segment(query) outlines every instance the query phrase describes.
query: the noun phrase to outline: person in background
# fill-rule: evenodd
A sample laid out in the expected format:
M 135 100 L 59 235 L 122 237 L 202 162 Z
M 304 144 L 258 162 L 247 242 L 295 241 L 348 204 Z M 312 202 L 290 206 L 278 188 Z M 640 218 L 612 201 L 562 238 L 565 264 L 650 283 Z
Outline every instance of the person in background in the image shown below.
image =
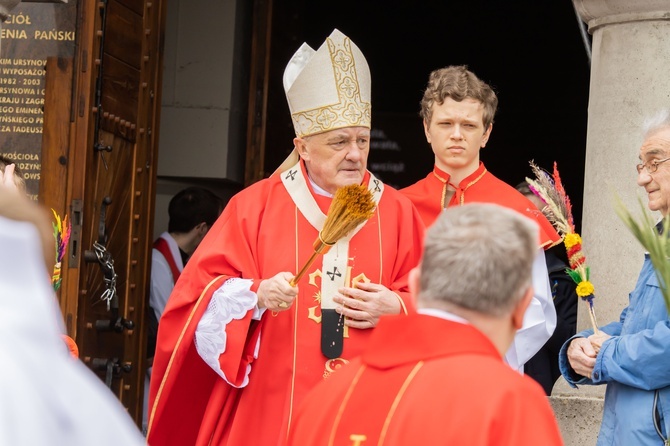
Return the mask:
M 524 366 L 524 372 L 541 384 L 546 394 L 550 395 L 557 379 L 561 376 L 558 364 L 558 354 L 563 343 L 576 334 L 578 296 L 576 292 L 576 282 L 567 274 L 568 262 L 565 246 L 561 243 L 545 250 L 545 256 L 551 289 L 551 294 L 557 317 L 556 329 L 548 341 Z M 525 181 L 518 184 L 515 188 L 530 200 L 540 210 L 545 206 L 544 202 L 529 189 L 528 183 Z
M 150 380 L 152 371 L 151 367 L 155 350 L 159 323 L 162 314 L 175 284 L 188 260 L 223 210 L 223 200 L 210 190 L 199 187 L 190 187 L 180 191 L 171 198 L 168 207 L 168 230 L 164 232 L 153 242 L 150 293 L 148 316 L 148 342 L 147 351 L 149 365 L 145 381 L 143 416 L 143 430 L 147 429 L 147 423 Z
M 629 295 L 629 304 L 621 313 L 619 320 L 599 328 L 599 333 L 595 334 L 592 329 L 579 332 L 562 346 L 559 357 L 559 364 L 562 375 L 571 386 L 606 384 L 603 416 L 597 442 L 597 446 L 661 446 L 667 444 L 670 431 L 670 369 L 668 365 L 670 356 L 670 319 L 657 277 L 648 253 L 645 253 L 644 262 L 634 289 Z M 670 211 L 670 163 L 666 163 L 670 158 L 670 109 L 665 109 L 646 121 L 643 127 L 644 138 L 639 151 L 640 162 L 637 166 L 637 184 L 646 190 L 648 197 L 648 208 L 667 218 Z
M 49 215 L 45 210 L 18 191 L 10 168 L 0 169 L 0 282 L 0 444 L 18 446 L 51 445 L 85 446 L 94 445 L 106 446 L 119 445 L 139 446 L 144 444 L 144 439 L 123 406 L 95 375 L 81 362 L 72 358 L 61 337 L 64 332 L 64 325 L 51 282 L 51 274 L 54 264 L 54 240 Z
M 164 232 L 154 241 L 152 255 L 150 299 L 150 334 L 149 351 L 152 357 L 155 349 L 155 338 L 158 328 L 158 323 L 174 286 L 188 260 L 205 236 L 223 210 L 223 200 L 208 189 L 197 187 L 190 187 L 180 191 L 171 198 L 168 207 L 168 230 Z
M 424 229 L 418 213 L 409 200 L 394 189 L 387 187 L 366 169 L 370 147 L 371 97 L 370 71 L 362 53 L 348 37 L 336 29 L 316 51 L 304 43 L 289 62 L 284 74 L 284 85 L 295 130 L 294 151 L 275 175 L 251 185 L 230 199 L 224 211 L 183 270 L 161 319 L 151 386 L 151 405 L 147 439 L 150 445 L 268 445 L 284 443 L 297 406 L 309 390 L 362 351 L 382 315 L 408 313 L 415 307 L 407 286 L 409 272 L 419 262 Z M 354 231 L 336 242 L 326 253 L 318 254 L 304 275 L 293 287 L 292 279 L 312 255 L 337 190 L 355 184 L 368 190 L 377 206 L 372 217 Z
M 434 167 L 427 177 L 408 187 L 401 190 L 414 204 L 421 215 L 426 226 L 430 226 L 445 208 L 479 202 L 498 204 L 515 210 L 536 222 L 540 228 L 540 247 L 535 255 L 533 278 L 534 298 L 529 307 L 522 326 L 505 358 L 509 365 L 518 371 L 523 371 L 523 365 L 543 346 L 553 333 L 556 323 L 556 315 L 552 302 L 548 275 L 543 250 L 558 242 L 560 238 L 551 224 L 535 207 L 530 201 L 512 187 L 492 175 L 480 160 L 480 150 L 486 146 L 492 131 L 498 100 L 492 88 L 464 66 L 449 66 L 431 72 L 421 103 L 421 114 L 426 138 L 435 155 Z
M 405 317 L 384 316 L 362 356 L 343 367 L 312 391 L 299 408 L 291 430 L 289 445 L 427 445 L 509 446 L 562 445 L 554 414 L 538 383 L 509 368 L 502 360 L 522 323 L 526 309 L 532 299 L 531 271 L 538 238 L 538 225 L 516 212 L 495 204 L 469 204 L 445 210 L 427 232 L 421 265 L 411 272 L 410 285 L 413 294 L 417 296 L 418 314 Z

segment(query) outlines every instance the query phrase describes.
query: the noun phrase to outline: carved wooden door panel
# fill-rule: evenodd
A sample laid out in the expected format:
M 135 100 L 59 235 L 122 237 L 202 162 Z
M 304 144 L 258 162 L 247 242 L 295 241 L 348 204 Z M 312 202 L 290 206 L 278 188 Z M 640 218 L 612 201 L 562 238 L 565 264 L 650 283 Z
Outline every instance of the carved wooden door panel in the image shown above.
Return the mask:
M 70 93 L 56 79 L 68 72 L 63 61 L 51 61 L 51 70 L 47 75 L 43 171 L 66 178 L 64 190 L 54 190 L 46 180 L 40 190 L 46 204 L 67 213 L 73 224 L 71 238 L 63 268 L 63 282 L 60 297 L 68 332 L 77 341 L 81 359 L 112 389 L 139 425 L 141 419 L 146 350 L 145 312 L 148 293 L 153 215 L 162 56 L 162 40 L 165 14 L 163 0 L 118 0 L 92 1 L 79 1 L 79 20 L 77 49 L 71 71 Z

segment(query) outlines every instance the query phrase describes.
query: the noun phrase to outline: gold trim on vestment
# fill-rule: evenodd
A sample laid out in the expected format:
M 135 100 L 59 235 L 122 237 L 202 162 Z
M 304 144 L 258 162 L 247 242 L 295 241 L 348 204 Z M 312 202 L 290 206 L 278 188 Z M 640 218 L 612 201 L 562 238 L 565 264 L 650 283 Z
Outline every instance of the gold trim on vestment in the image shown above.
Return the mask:
M 477 183 L 487 172 L 487 168 L 484 168 L 483 172 L 476 178 L 465 186 L 466 187 L 462 189 L 462 192 L 460 198 L 460 205 L 464 205 L 464 195 L 465 191 L 473 185 Z
M 432 173 L 439 181 L 443 183 L 443 186 L 441 200 L 441 208 L 444 209 L 448 207 L 448 203 L 446 203 L 447 189 L 449 184 L 455 187 L 456 192 L 459 188 L 459 187 L 448 182 L 447 178 L 443 178 L 439 175 L 433 169 Z M 462 190 L 459 201 L 459 205 L 463 205 L 465 202 L 464 194 L 466 190 L 475 184 L 487 173 L 487 169 L 484 168 L 483 172 L 476 178 L 466 185 Z
M 424 363 L 423 361 L 419 361 L 415 366 L 407 377 L 396 397 L 388 413 L 383 427 L 379 438 L 378 445 L 383 445 L 384 440 L 389 427 L 393 416 L 406 390 L 409 386 L 411 382 L 417 374 L 419 370 L 423 367 Z
M 402 312 L 406 315 L 408 315 L 408 311 L 405 304 L 403 300 L 398 293 L 393 292 L 396 296 L 398 299 L 400 303 Z
M 354 377 L 341 403 L 337 413 L 335 417 L 332 429 L 329 438 L 328 445 L 333 446 L 337 429 L 347 405 L 349 399 L 359 380 L 366 368 L 365 365 L 361 365 L 361 366 Z
M 294 405 L 295 384 L 296 374 L 297 350 L 297 339 L 298 335 L 297 331 L 298 319 L 298 310 L 299 296 L 296 296 L 293 307 L 294 307 L 294 322 L 293 345 L 293 362 L 291 374 L 291 383 L 290 400 L 288 422 L 286 434 L 287 441 L 292 420 L 292 416 Z M 295 245 L 295 270 L 299 269 L 299 234 L 298 223 L 299 217 L 297 204 L 294 208 Z
M 441 209 L 443 209 L 447 207 L 446 199 L 448 183 L 447 179 L 443 178 L 436 173 L 433 169 L 432 173 L 439 181 L 443 183 L 443 185 L 441 197 L 440 201 L 441 205 Z
M 156 398 L 152 407 L 149 419 L 147 431 L 147 439 L 151 430 L 156 409 L 160 399 L 163 389 L 168 377 L 175 357 L 186 331 L 190 325 L 192 319 L 201 302 L 203 297 L 214 283 L 226 275 L 220 275 L 211 280 L 201 293 L 194 306 L 184 326 L 170 357 L 167 367 L 157 393 Z
M 377 205 L 377 217 L 378 237 L 379 255 L 378 253 L 379 259 L 379 274 L 377 283 L 380 284 L 382 283 L 383 275 L 383 254 L 382 243 L 383 239 L 382 234 L 381 215 L 381 211 Z

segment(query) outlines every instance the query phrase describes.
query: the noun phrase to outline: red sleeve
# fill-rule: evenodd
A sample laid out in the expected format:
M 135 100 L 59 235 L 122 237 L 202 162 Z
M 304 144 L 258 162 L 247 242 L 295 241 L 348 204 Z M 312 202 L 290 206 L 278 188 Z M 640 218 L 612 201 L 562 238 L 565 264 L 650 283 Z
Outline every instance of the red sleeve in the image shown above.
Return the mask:
M 262 217 L 263 193 L 260 187 L 252 187 L 233 197 L 190 260 L 176 284 L 160 321 L 156 351 L 151 378 L 149 416 L 149 439 L 156 444 L 163 444 L 163 439 L 172 444 L 193 444 L 207 404 L 207 398 L 216 382 L 221 379 L 208 364 L 201 359 L 196 350 L 194 340 L 195 331 L 214 293 L 230 278 L 243 278 L 252 279 L 256 285 L 259 278 L 258 269 L 254 259 L 254 243 L 259 222 Z M 221 364 L 225 374 L 237 385 L 242 384 L 248 364 L 253 360 L 253 353 L 262 323 L 252 320 L 254 307 L 250 307 L 242 319 L 231 321 L 226 327 L 226 352 Z M 239 205 L 254 203 L 260 208 L 255 214 L 244 208 L 243 215 L 254 216 L 242 218 Z

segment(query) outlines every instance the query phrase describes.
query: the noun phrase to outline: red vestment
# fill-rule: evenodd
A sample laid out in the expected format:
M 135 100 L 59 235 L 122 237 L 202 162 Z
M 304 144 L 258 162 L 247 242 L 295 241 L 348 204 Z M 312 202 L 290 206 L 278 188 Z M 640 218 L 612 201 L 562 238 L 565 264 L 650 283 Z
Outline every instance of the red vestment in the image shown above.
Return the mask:
M 540 245 L 546 249 L 560 241 L 560 237 L 552 225 L 535 205 L 522 194 L 511 186 L 497 178 L 485 168 L 481 161 L 478 170 L 464 179 L 457 185 L 451 184 L 456 190 L 448 204 L 444 203 L 448 183 L 451 176 L 437 167 L 422 180 L 401 190 L 414 204 L 421 215 L 426 226 L 431 226 L 441 211 L 446 207 L 478 202 L 498 204 L 516 210 L 537 222 L 540 227 Z
M 362 356 L 336 372 L 312 391 L 298 409 L 289 438 L 289 446 L 354 445 L 359 446 L 378 445 L 391 446 L 424 445 L 511 446 L 562 445 L 561 437 L 550 405 L 540 386 L 530 378 L 519 374 L 504 364 L 499 353 L 489 339 L 472 326 L 427 315 L 417 314 L 402 319 L 391 316 L 382 317 Z
M 233 197 L 188 263 L 175 287 L 161 320 L 151 382 L 148 442 L 152 445 L 264 445 L 285 443 L 294 408 L 311 388 L 351 358 L 359 354 L 373 330 L 348 329 L 341 358 L 329 360 L 320 352 L 320 309 L 321 255 L 298 283 L 299 293 L 291 309 L 281 312 L 265 311 L 259 321 L 253 318 L 257 312 L 255 292 L 260 281 L 283 271 L 296 272 L 311 255 L 318 232 L 306 219 L 288 193 L 281 177 L 291 174 L 292 170 L 254 184 Z M 399 295 L 406 307 L 413 310 L 414 304 L 407 287 L 408 273 L 420 260 L 424 226 L 412 203 L 395 190 L 385 187 L 374 215 L 349 242 L 347 277 L 354 283 L 359 279 L 382 284 Z M 194 336 L 205 311 L 212 302 L 230 306 L 231 317 L 215 334 L 225 342 L 225 349 L 214 366 L 205 362 L 196 350 Z M 233 278 L 251 279 L 246 291 L 254 300 L 216 299 L 228 286 L 241 281 Z M 309 182 L 305 182 L 304 191 L 323 213 L 327 212 L 331 199 L 315 195 Z M 367 173 L 364 183 L 380 184 Z M 302 162 L 298 170 L 307 178 Z

